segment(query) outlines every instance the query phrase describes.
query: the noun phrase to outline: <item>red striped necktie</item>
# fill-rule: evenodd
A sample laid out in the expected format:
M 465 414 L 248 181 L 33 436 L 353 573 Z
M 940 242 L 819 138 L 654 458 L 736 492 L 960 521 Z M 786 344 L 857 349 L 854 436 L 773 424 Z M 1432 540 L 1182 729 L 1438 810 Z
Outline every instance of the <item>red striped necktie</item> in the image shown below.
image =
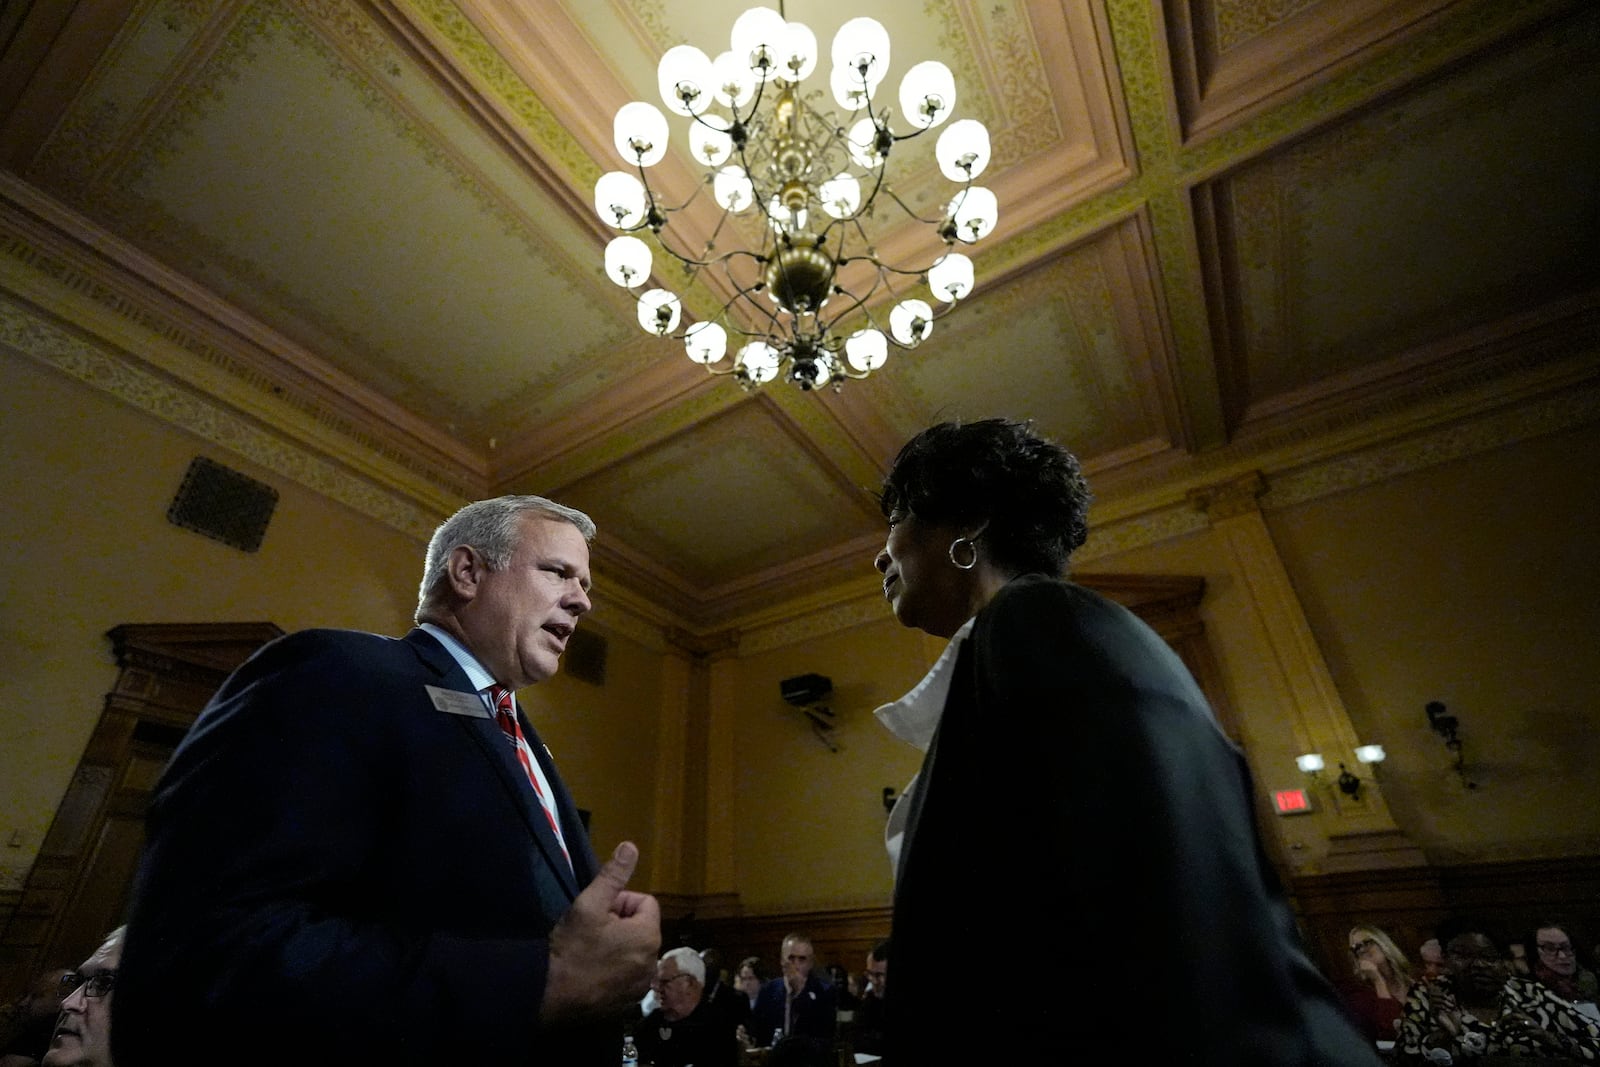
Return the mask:
M 570 867 L 571 860 L 556 818 L 551 798 L 547 797 L 534 770 L 532 752 L 522 732 L 515 713 L 512 692 L 504 687 L 496 685 L 491 688 L 490 695 L 495 708 L 497 724 L 512 746 L 520 763 Z

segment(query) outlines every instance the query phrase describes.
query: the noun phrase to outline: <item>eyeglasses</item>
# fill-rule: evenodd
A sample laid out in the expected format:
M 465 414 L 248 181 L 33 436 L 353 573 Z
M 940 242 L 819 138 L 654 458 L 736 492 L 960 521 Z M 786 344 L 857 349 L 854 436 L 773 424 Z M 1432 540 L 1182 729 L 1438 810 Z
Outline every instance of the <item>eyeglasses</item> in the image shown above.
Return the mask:
M 692 975 L 685 973 L 680 973 L 664 979 L 659 976 L 652 981 L 653 988 L 664 989 L 674 981 L 692 977 Z
M 788 962 L 795 963 L 804 963 L 808 962 L 813 958 L 809 955 L 791 954 L 786 957 Z
M 1357 942 L 1350 947 L 1351 955 L 1358 956 L 1366 949 L 1372 947 L 1379 947 L 1375 939 L 1368 938 Z
M 116 980 L 116 971 L 108 971 L 89 976 L 76 972 L 67 972 L 60 978 L 60 993 L 63 1000 L 81 987 L 87 998 L 100 998 L 106 996 L 112 989 Z
M 1541 953 L 1554 956 L 1560 955 L 1575 956 L 1575 950 L 1571 943 L 1554 943 L 1540 942 L 1536 945 Z

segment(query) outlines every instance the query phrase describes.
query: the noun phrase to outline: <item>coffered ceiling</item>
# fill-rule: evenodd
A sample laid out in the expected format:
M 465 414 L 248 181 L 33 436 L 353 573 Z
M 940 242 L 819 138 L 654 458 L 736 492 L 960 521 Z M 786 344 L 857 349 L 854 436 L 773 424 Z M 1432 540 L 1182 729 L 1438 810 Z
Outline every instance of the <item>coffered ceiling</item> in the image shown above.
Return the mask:
M 150 410 L 403 528 L 422 531 L 462 498 L 503 491 L 537 491 L 591 511 L 602 527 L 596 568 L 685 629 L 706 631 L 826 583 L 865 581 L 882 530 L 870 492 L 901 441 L 937 418 L 1027 417 L 1085 457 L 1103 523 L 1125 518 L 1229 468 L 1276 469 L 1407 425 L 1594 378 L 1600 267 L 1600 6 L 1575 0 L 1064 0 L 788 2 L 825 44 L 845 17 L 869 13 L 891 32 L 896 70 L 941 57 L 957 75 L 957 116 L 982 118 L 993 134 L 1000 227 L 974 249 L 979 287 L 916 351 L 895 353 L 872 379 L 813 394 L 779 381 L 749 394 L 638 330 L 630 297 L 604 278 L 600 253 L 611 234 L 591 208 L 593 180 L 621 164 L 611 145 L 611 114 L 628 99 L 655 99 L 655 58 L 676 42 L 718 51 L 743 3 L 714 0 L 40 0 L 0 7 L 0 343 L 100 385 L 147 398 Z M 949 195 L 924 141 L 895 149 L 901 194 L 932 211 Z M 686 154 L 661 165 L 666 189 L 693 189 Z M 910 226 L 883 237 L 883 247 L 927 253 Z

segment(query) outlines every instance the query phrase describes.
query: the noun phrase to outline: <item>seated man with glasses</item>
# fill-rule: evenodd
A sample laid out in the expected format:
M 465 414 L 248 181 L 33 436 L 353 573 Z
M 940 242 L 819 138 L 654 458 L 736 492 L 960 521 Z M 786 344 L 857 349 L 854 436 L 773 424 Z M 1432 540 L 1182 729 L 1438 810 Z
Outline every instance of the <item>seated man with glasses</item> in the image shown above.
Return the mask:
M 49 1048 L 42 1061 L 42 1067 L 112 1067 L 110 1040 L 112 994 L 120 961 L 125 927 L 119 927 L 108 935 L 103 944 L 75 971 L 69 971 L 61 978 L 62 1008 Z
M 1512 973 L 1506 954 L 1478 925 L 1467 925 L 1444 943 L 1446 973 L 1433 984 L 1415 983 L 1404 1007 L 1398 1049 L 1401 1064 L 1449 1065 L 1458 1063 L 1491 1064 L 1515 1058 L 1558 1058 L 1587 1063 L 1600 1062 L 1600 1029 L 1572 1005 L 1530 979 Z
M 1534 935 L 1526 942 L 1534 947 L 1535 955 L 1532 974 L 1537 981 L 1566 1000 L 1592 1008 L 1600 995 L 1600 983 L 1593 972 L 1579 966 L 1574 943 L 1566 927 L 1557 921 L 1547 921 L 1537 925 Z
M 730 1019 L 714 1008 L 704 996 L 705 982 L 705 964 L 693 949 L 681 947 L 667 952 L 659 959 L 653 987 L 659 1005 L 635 1026 L 635 1042 L 642 1062 L 658 1067 L 733 1067 L 738 1060 L 738 1049 Z

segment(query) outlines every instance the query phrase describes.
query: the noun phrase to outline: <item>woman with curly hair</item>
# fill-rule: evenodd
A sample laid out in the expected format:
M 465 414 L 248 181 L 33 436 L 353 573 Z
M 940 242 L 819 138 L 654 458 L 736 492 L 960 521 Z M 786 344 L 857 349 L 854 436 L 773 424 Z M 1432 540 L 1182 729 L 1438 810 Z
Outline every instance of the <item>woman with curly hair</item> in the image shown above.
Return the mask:
M 951 641 L 927 678 L 903 699 L 878 710 L 889 729 L 926 752 L 922 768 L 891 816 L 888 838 L 898 857 L 892 926 L 897 988 L 884 999 L 886 1059 L 897 1064 L 1032 1062 L 1138 1063 L 1262 1067 L 1374 1065 L 1376 1054 L 1345 1020 L 1334 991 L 1307 959 L 1256 832 L 1249 772 L 1176 653 L 1127 609 L 1063 578 L 1069 554 L 1085 541 L 1089 493 L 1075 456 L 1022 423 L 998 420 L 936 425 L 913 438 L 898 455 L 880 493 L 889 533 L 875 563 L 898 621 Z M 953 974 L 962 952 L 999 941 L 1015 945 L 1041 977 L 1003 996 L 978 996 Z M 1093 978 L 1094 996 L 1068 992 L 1074 982 Z

